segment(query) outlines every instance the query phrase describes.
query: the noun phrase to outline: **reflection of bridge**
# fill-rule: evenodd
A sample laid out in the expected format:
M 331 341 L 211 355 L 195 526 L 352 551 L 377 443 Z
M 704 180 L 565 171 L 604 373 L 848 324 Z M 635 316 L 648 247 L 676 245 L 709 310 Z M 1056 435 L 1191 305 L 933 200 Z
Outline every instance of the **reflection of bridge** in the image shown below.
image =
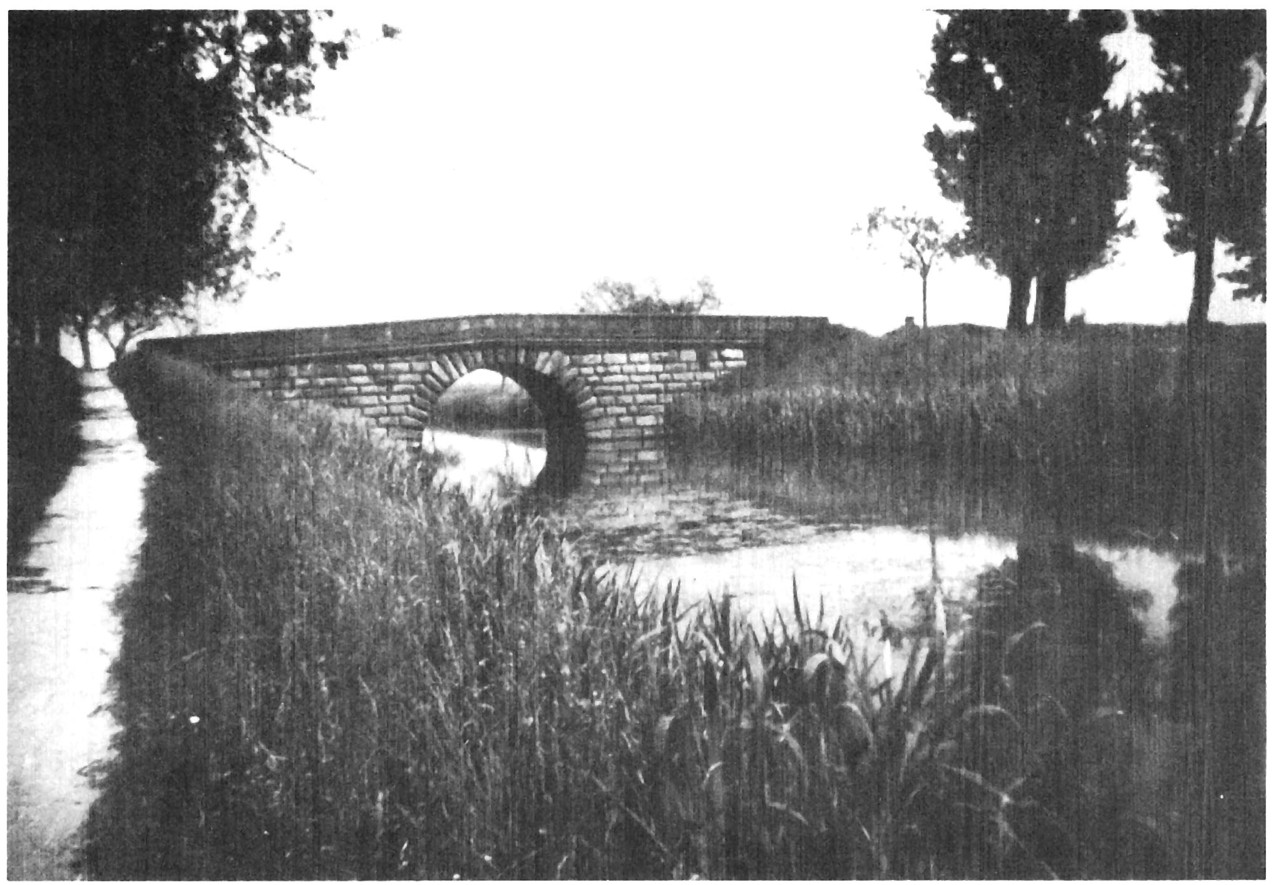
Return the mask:
M 358 411 L 397 438 L 418 440 L 438 397 L 459 377 L 483 367 L 510 377 L 528 391 L 547 424 L 547 463 L 538 485 L 561 493 L 577 486 L 633 487 L 658 482 L 665 476 L 664 417 L 666 404 L 679 394 L 695 390 L 740 368 L 767 343 L 812 336 L 829 326 L 826 319 L 795 317 L 598 315 L 496 315 L 335 327 L 156 339 L 143 342 L 142 347 L 206 365 L 242 385 L 263 390 L 280 400 L 315 400 Z

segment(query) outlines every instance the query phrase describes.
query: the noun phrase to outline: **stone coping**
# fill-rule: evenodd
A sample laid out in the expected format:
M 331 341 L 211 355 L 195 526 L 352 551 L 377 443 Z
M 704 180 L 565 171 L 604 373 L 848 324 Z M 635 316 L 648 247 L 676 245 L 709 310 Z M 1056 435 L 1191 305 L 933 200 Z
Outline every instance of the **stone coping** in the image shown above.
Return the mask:
M 667 349 L 692 346 L 753 347 L 776 335 L 821 332 L 831 325 L 822 317 L 776 316 L 532 314 L 500 314 L 353 325 L 146 339 L 138 347 L 210 365 L 247 365 L 291 361 L 406 356 L 428 349 L 508 346 L 565 350 L 594 349 Z

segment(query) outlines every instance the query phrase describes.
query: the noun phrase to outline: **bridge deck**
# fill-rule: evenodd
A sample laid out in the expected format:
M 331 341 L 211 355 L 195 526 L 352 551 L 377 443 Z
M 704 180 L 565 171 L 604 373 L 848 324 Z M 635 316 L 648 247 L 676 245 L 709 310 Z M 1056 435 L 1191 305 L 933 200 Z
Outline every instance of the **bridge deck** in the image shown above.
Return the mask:
M 761 346 L 771 336 L 822 331 L 831 325 L 825 317 L 670 315 L 503 314 L 338 326 L 148 339 L 139 345 L 208 365 L 268 363 L 284 358 L 292 360 L 386 357 L 409 354 L 436 347 L 520 346 L 563 349 L 596 348 L 641 349 L 690 347 L 700 345 L 731 347 Z

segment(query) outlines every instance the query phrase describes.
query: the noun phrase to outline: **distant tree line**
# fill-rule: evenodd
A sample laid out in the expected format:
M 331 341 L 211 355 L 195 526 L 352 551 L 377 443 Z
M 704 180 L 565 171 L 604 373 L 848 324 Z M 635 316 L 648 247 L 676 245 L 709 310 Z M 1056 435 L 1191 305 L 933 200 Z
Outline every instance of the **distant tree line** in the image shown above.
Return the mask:
M 708 277 L 697 281 L 694 293 L 673 300 L 664 297 L 655 284 L 651 292 L 641 292 L 631 283 L 605 279 L 597 282 L 591 290 L 582 294 L 579 300 L 579 312 L 584 313 L 603 313 L 693 315 L 717 309 L 720 302 Z

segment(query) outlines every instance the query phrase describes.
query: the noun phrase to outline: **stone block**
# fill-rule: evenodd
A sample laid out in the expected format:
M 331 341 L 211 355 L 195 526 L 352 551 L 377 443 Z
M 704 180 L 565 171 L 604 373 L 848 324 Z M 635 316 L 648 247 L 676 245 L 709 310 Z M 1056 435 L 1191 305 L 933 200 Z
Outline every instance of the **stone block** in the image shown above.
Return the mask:
M 368 370 L 366 364 L 353 363 L 344 365 L 343 373 L 347 375 L 361 375 L 366 374 Z
M 696 350 L 681 350 L 679 353 L 679 359 L 683 362 L 696 365 L 698 361 L 698 355 Z
M 410 363 L 406 361 L 394 361 L 386 363 L 386 371 L 392 373 L 405 373 L 411 371 Z
M 451 368 L 453 372 L 453 381 L 467 374 L 468 370 L 460 356 L 454 353 L 446 353 L 443 358 Z
M 657 415 L 638 415 L 631 419 L 635 426 L 646 427 L 653 427 L 662 425 L 661 418 Z
M 745 354 L 741 349 L 731 348 L 727 348 L 720 351 L 721 358 L 725 360 L 745 360 Z
M 574 357 L 574 361 L 581 366 L 586 367 L 590 366 L 592 367 L 601 364 L 603 360 L 603 355 L 595 353 L 590 353 L 586 354 L 581 354 Z
M 614 353 L 603 354 L 603 363 L 607 365 L 620 365 L 628 362 L 627 355 Z
M 664 415 L 666 407 L 663 403 L 651 404 L 635 405 L 629 406 L 629 413 L 637 415 Z

